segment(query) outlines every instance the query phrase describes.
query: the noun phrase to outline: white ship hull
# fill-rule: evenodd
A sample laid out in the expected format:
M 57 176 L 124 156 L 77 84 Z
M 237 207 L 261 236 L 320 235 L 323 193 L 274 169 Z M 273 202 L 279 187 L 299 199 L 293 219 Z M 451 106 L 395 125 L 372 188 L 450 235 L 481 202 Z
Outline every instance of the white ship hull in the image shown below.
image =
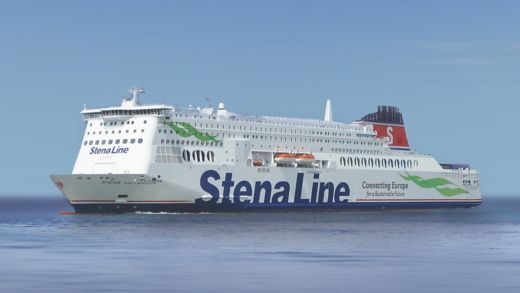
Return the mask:
M 415 209 L 449 207 L 472 207 L 481 203 L 480 191 L 458 187 L 462 178 L 445 178 L 442 174 L 433 172 L 414 172 L 413 175 L 405 171 L 381 171 L 345 170 L 304 168 L 250 167 L 229 167 L 199 166 L 187 168 L 180 166 L 166 170 L 155 169 L 153 174 L 161 174 L 160 178 L 145 174 L 124 174 L 52 175 L 52 179 L 67 197 L 77 212 L 101 213 L 116 212 L 207 212 L 230 211 L 328 209 L 342 210 L 355 209 Z M 440 186 L 420 187 L 421 181 L 414 182 L 406 177 L 419 176 L 424 180 L 441 178 L 451 182 Z M 455 195 L 444 195 L 438 190 L 442 188 L 465 190 Z M 234 184 L 227 189 L 222 185 L 226 180 L 226 173 Z M 247 181 L 236 188 L 240 181 Z M 315 179 L 315 174 L 319 174 L 319 178 Z

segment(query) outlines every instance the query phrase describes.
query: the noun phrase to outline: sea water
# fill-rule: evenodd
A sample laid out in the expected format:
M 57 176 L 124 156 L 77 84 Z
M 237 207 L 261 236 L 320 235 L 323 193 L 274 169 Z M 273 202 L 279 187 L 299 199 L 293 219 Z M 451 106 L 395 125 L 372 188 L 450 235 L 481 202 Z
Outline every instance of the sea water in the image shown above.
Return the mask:
M 0 292 L 132 292 L 139 291 L 162 292 L 483 292 L 520 292 L 520 197 L 505 197 L 487 196 L 481 206 L 469 209 L 455 209 L 408 211 L 259 213 L 189 214 L 60 215 L 60 211 L 72 211 L 66 201 L 59 197 L 41 198 L 0 199 Z

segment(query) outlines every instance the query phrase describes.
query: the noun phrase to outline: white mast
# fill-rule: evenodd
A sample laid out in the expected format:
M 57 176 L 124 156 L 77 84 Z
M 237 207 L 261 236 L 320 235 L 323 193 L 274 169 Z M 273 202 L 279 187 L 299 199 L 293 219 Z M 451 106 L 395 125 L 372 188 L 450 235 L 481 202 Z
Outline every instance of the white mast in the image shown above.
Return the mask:
M 331 101 L 330 99 L 327 99 L 326 104 L 324 119 L 324 121 L 328 122 L 332 122 L 333 120 L 332 108 Z
M 122 103 L 121 106 L 124 107 L 134 107 L 140 104 L 139 101 L 139 95 L 146 92 L 143 88 L 136 87 L 132 87 L 134 88 L 129 89 L 130 97 L 126 98 L 124 98 Z

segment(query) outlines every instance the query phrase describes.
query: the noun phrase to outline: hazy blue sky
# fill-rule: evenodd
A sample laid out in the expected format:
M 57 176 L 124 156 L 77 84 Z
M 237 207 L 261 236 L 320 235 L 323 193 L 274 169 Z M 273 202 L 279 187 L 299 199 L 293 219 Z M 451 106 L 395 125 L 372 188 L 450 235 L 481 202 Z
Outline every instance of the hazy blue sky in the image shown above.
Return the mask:
M 467 162 L 481 170 L 482 191 L 486 194 L 514 193 L 517 188 L 519 136 L 516 132 L 520 110 L 520 1 L 261 1 L 0 1 L 0 75 L 2 110 L 1 118 L 0 171 L 1 195 L 58 194 L 47 174 L 71 172 L 81 141 L 84 126 L 79 113 L 84 104 L 94 107 L 117 105 L 130 86 L 138 85 L 148 89 L 143 102 L 166 102 L 179 105 L 205 105 L 204 97 L 225 102 L 228 109 L 237 113 L 322 118 L 325 98 L 332 98 L 335 120 L 349 122 L 375 110 L 378 104 L 398 105 L 403 111 L 410 142 L 418 150 L 434 154 L 440 162 Z

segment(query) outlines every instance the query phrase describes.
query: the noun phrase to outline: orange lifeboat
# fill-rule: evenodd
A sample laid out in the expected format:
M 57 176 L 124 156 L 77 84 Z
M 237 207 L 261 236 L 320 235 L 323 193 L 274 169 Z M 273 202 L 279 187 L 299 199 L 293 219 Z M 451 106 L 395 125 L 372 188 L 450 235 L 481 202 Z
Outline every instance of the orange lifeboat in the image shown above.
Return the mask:
M 276 163 L 288 164 L 296 161 L 296 154 L 286 153 L 277 153 L 274 155 L 274 159 Z
M 253 160 L 253 166 L 258 166 L 256 167 L 261 166 L 262 166 L 264 165 L 264 161 L 262 160 Z
M 315 162 L 316 160 L 315 156 L 313 154 L 305 153 L 301 153 L 296 155 L 296 162 L 299 164 L 311 164 Z

